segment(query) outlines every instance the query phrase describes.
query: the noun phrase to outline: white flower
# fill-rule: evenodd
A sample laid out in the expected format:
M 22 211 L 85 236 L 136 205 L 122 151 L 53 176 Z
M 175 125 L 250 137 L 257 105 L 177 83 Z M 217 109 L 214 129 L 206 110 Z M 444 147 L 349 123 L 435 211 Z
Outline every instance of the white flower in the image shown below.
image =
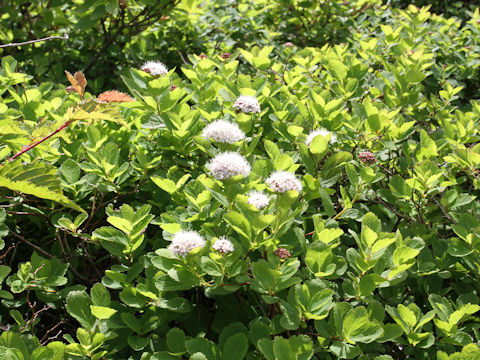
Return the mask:
M 250 174 L 251 168 L 245 157 L 244 157 L 238 153 L 234 152 L 227 151 L 219 154 L 212 159 L 209 165 L 210 166 L 210 170 L 214 178 L 218 180 L 221 180 L 233 177 L 237 175 L 242 175 L 246 177 Z
M 227 237 L 222 236 L 216 241 L 215 242 L 212 246 L 213 249 L 224 254 L 228 252 L 232 252 L 234 251 L 234 247 L 231 241 L 226 238 Z
M 168 73 L 168 69 L 167 68 L 163 63 L 156 61 L 149 61 L 145 63 L 144 64 L 140 69 L 146 72 L 151 74 L 153 76 L 162 76 Z
M 173 239 L 171 243 L 167 248 L 175 254 L 183 257 L 187 255 L 191 251 L 196 248 L 205 246 L 205 241 L 199 233 L 195 231 L 180 231 L 175 234 Z
M 257 191 L 252 191 L 249 195 L 248 199 L 248 203 L 254 206 L 258 209 L 262 209 L 268 205 L 269 203 L 269 199 L 264 193 Z
M 202 135 L 205 139 L 212 139 L 217 142 L 222 143 L 227 143 L 232 144 L 245 138 L 245 134 L 243 132 L 236 123 L 234 123 L 224 120 L 217 120 L 207 125 L 203 130 Z
M 330 143 L 332 144 L 336 142 L 337 142 L 337 138 L 335 134 L 330 132 L 330 131 L 324 129 L 320 129 L 318 130 L 314 130 L 308 135 L 306 140 L 305 143 L 309 147 L 315 137 L 319 135 L 325 137 L 331 134 Z
M 273 173 L 267 178 L 266 183 L 273 191 L 282 193 L 286 192 L 290 190 L 294 190 L 300 192 L 302 189 L 302 185 L 300 181 L 296 178 L 294 173 L 283 171 L 277 171 Z
M 233 106 L 234 108 L 237 112 L 250 113 L 259 113 L 261 110 L 260 106 L 256 97 L 242 95 L 238 97 Z

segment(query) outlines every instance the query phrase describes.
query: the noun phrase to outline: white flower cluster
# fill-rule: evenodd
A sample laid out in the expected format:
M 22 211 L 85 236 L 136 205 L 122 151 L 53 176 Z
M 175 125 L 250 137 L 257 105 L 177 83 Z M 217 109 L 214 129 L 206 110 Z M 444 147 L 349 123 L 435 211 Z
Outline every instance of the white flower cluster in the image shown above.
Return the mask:
M 217 142 L 222 143 L 227 143 L 232 144 L 245 138 L 245 134 L 239 127 L 236 123 L 234 123 L 224 120 L 217 120 L 207 125 L 203 130 L 202 135 L 205 139 L 211 139 Z
M 198 232 L 194 231 L 180 231 L 175 234 L 173 239 L 171 243 L 168 247 L 169 250 L 176 255 L 184 257 L 191 251 L 196 248 L 200 247 L 204 247 L 206 242 L 202 236 Z
M 140 69 L 148 73 L 153 76 L 162 76 L 168 73 L 168 69 L 167 68 L 163 63 L 156 61 L 149 61 L 145 63 L 144 64 Z
M 211 173 L 215 179 L 220 180 L 227 179 L 238 175 L 242 175 L 246 178 L 250 173 L 251 167 L 245 157 L 236 152 L 227 151 L 219 154 L 212 159 L 209 165 Z
M 259 113 L 261 110 L 260 106 L 256 97 L 242 95 L 238 97 L 233 106 L 234 108 L 237 112 L 250 113 Z
M 222 236 L 216 241 L 215 242 L 212 246 L 213 249 L 224 254 L 228 252 L 232 252 L 234 251 L 234 247 L 231 241 L 229 240 L 224 236 Z
M 270 177 L 266 179 L 266 183 L 273 191 L 283 193 L 292 190 L 299 192 L 303 189 L 301 182 L 296 178 L 294 173 L 283 171 L 276 171 L 270 175 Z
M 264 193 L 257 191 L 252 191 L 249 195 L 248 199 L 248 203 L 254 206 L 259 210 L 264 208 L 268 205 L 270 200 L 269 199 Z
M 336 142 L 337 142 L 337 138 L 335 134 L 330 132 L 330 131 L 323 129 L 321 129 L 317 130 L 313 130 L 313 131 L 309 133 L 305 142 L 305 143 L 309 147 L 315 137 L 319 135 L 325 137 L 331 134 L 330 143 L 332 144 Z

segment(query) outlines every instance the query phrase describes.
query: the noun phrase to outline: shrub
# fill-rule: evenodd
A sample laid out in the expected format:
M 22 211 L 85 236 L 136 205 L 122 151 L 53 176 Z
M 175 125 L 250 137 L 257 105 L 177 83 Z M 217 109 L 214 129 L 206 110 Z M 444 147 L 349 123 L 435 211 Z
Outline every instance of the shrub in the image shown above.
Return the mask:
M 35 86 L 11 56 L 2 57 L 0 138 L 1 236 L 0 295 L 2 299 L 0 348 L 6 359 L 269 359 L 432 359 L 478 358 L 480 351 L 478 344 L 480 208 L 478 201 L 480 186 L 479 103 L 476 88 L 467 86 L 477 78 L 478 68 L 474 54 L 464 51 L 462 56 L 450 56 L 450 52 L 476 45 L 480 16 L 478 9 L 464 26 L 410 5 L 405 11 L 376 6 L 365 10 L 356 21 L 363 24 L 348 43 L 317 47 L 265 46 L 240 49 L 228 55 L 189 56 L 183 67 L 156 74 L 140 70 L 141 63 L 124 71 L 121 78 L 129 92 L 90 92 L 83 72 L 67 73 L 70 90 L 49 82 Z M 436 28 L 436 34 L 427 40 L 428 31 Z

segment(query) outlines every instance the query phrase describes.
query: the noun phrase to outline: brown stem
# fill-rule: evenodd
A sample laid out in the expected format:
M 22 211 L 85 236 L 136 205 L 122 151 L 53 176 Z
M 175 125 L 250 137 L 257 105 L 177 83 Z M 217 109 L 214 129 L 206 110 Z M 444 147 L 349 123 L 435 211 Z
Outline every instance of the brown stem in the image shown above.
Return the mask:
M 53 258 L 53 256 L 38 246 L 25 239 L 25 238 L 18 234 L 17 234 L 10 229 L 7 230 L 14 236 L 14 237 L 23 242 L 27 244 L 42 254 L 48 257 L 49 258 Z
M 5 252 L 4 254 L 0 256 L 0 260 L 1 260 L 6 257 L 6 256 L 9 252 L 15 248 L 15 245 L 11 245 Z

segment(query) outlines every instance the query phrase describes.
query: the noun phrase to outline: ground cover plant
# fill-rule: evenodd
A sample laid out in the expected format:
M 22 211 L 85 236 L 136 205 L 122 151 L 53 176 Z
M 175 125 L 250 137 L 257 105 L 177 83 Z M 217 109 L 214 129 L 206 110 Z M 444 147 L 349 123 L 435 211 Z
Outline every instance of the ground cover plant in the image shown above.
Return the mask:
M 470 7 L 454 18 L 432 13 L 431 8 L 377 1 L 280 1 L 276 8 L 265 2 L 162 2 L 162 10 L 143 13 L 160 1 L 76 1 L 74 6 L 58 24 L 67 31 L 80 12 L 91 20 L 83 41 L 78 34 L 74 44 L 94 38 L 98 19 L 109 29 L 119 19 L 118 41 L 127 41 L 123 56 L 87 69 L 89 57 L 82 53 L 78 60 L 71 47 L 59 60 L 39 69 L 26 56 L 54 46 L 69 47 L 70 38 L 19 47 L 2 55 L 0 74 L 0 359 L 198 359 L 469 359 L 479 358 L 480 146 L 480 94 L 479 90 L 480 10 Z M 144 32 L 128 32 L 130 22 L 143 24 L 149 13 L 156 21 L 146 24 L 144 44 L 133 41 Z M 177 43 L 159 41 L 162 55 L 151 44 L 169 30 L 179 35 Z M 43 2 L 32 19 L 48 25 L 47 7 Z M 195 44 L 189 40 L 193 33 L 207 41 Z M 53 9 L 64 10 L 64 2 L 52 2 Z M 115 42 L 104 55 L 115 56 Z M 294 14 L 290 19 L 281 18 L 288 9 Z M 11 22 L 12 10 L 1 18 Z M 25 1 L 22 9 L 35 6 Z

